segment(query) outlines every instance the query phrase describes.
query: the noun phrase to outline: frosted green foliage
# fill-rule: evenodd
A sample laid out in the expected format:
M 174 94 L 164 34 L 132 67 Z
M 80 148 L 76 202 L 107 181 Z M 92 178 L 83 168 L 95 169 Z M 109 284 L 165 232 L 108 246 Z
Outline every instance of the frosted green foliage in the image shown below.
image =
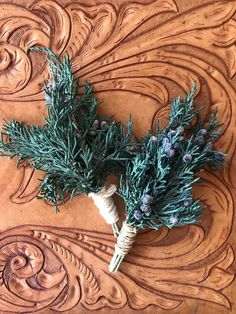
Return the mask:
M 30 125 L 15 121 L 5 122 L 1 136 L 0 150 L 2 156 L 18 157 L 18 162 L 28 160 L 34 168 L 45 172 L 45 176 L 40 185 L 40 197 L 53 203 L 58 211 L 58 201 L 64 201 L 65 196 L 73 197 L 81 193 L 97 192 L 101 189 L 108 174 L 124 170 L 125 161 L 132 157 L 132 148 L 134 144 L 129 144 L 132 136 L 132 125 L 130 120 L 128 124 L 128 132 L 119 122 L 109 122 L 109 119 L 100 117 L 97 110 L 98 102 L 93 93 L 92 87 L 89 83 L 85 84 L 82 95 L 78 95 L 79 81 L 74 80 L 70 61 L 68 56 L 58 57 L 48 49 L 36 48 L 32 49 L 47 53 L 50 72 L 49 78 L 45 83 L 45 100 L 47 107 L 47 117 L 42 126 Z M 10 140 L 6 142 L 6 136 Z
M 207 122 L 203 123 L 200 119 L 199 110 L 195 110 L 193 104 L 193 99 L 196 88 L 195 84 L 190 93 L 182 101 L 180 97 L 172 101 L 169 117 L 169 124 L 161 130 L 158 124 L 154 133 L 149 132 L 143 139 L 143 145 L 138 154 L 131 160 L 127 161 L 126 172 L 126 177 L 122 176 L 121 181 L 120 194 L 123 198 L 126 205 L 127 219 L 127 224 L 140 228 L 151 227 L 149 228 L 158 229 L 164 225 L 170 228 L 176 226 L 195 223 L 199 220 L 202 212 L 202 208 L 199 199 L 194 199 L 192 193 L 193 185 L 199 181 L 198 172 L 208 166 L 215 168 L 221 168 L 224 164 L 224 160 L 225 154 L 214 149 L 213 143 L 219 136 L 221 132 L 216 117 L 216 113 L 210 116 Z M 194 118 L 197 123 L 193 124 Z

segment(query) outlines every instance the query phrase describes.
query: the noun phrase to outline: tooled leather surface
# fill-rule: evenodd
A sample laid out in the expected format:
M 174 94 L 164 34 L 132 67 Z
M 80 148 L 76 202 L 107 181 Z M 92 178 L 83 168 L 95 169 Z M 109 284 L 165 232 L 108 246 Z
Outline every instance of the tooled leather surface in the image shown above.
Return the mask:
M 157 118 L 165 119 L 170 99 L 179 94 L 184 95 L 196 80 L 198 87 L 197 103 L 206 105 L 205 115 L 217 108 L 225 131 L 217 143 L 217 147 L 229 153 L 228 167 L 220 173 L 205 171 L 202 175 L 206 180 L 195 189 L 196 196 L 200 197 L 207 206 L 202 221 L 196 225 L 171 230 L 147 231 L 139 234 L 135 246 L 124 262 L 119 273 L 109 274 L 107 265 L 113 253 L 114 241 L 110 230 L 100 218 L 92 202 L 84 196 L 62 206 L 60 214 L 55 214 L 50 205 L 36 199 L 40 174 L 24 165 L 17 168 L 14 161 L 0 160 L 1 231 L 0 236 L 0 311 L 18 313 L 51 313 L 58 311 L 71 313 L 104 312 L 108 310 L 115 313 L 132 313 L 139 310 L 143 313 L 213 313 L 234 313 L 235 281 L 235 238 L 233 228 L 235 189 L 235 141 L 236 97 L 234 88 L 236 64 L 236 23 L 235 19 L 236 1 L 200 1 L 196 4 L 185 1 L 162 0 L 118 1 L 57 1 L 53 0 L 29 1 L 8 1 L 0 1 L 0 104 L 1 116 L 22 120 L 28 123 L 41 123 L 45 114 L 43 98 L 42 83 L 47 76 L 47 62 L 42 54 L 26 51 L 34 45 L 49 47 L 57 54 L 68 53 L 71 58 L 75 75 L 79 77 L 82 85 L 86 79 L 93 84 L 97 97 L 104 100 L 100 110 L 105 113 L 115 113 L 116 117 L 124 121 L 132 114 L 137 135 L 144 134 L 153 124 Z

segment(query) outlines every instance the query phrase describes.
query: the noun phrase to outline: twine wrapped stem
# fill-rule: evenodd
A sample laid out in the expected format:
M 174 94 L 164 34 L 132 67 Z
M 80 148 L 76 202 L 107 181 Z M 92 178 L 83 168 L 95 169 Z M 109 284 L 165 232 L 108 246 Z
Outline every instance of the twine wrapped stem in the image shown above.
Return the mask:
M 96 206 L 99 210 L 100 215 L 103 217 L 107 224 L 111 224 L 112 225 L 113 233 L 116 238 L 119 234 L 119 224 L 118 226 L 119 217 L 117 209 L 112 196 L 116 191 L 116 186 L 111 184 L 108 188 L 104 187 L 103 187 L 99 192 L 95 193 L 92 192 L 87 195 L 92 198 Z
M 115 251 L 109 266 L 109 271 L 111 272 L 117 272 L 124 258 L 129 252 L 132 247 L 136 237 L 137 233 L 137 229 L 134 227 L 129 225 L 124 221 L 119 235 L 117 239 L 117 242 L 115 246 Z

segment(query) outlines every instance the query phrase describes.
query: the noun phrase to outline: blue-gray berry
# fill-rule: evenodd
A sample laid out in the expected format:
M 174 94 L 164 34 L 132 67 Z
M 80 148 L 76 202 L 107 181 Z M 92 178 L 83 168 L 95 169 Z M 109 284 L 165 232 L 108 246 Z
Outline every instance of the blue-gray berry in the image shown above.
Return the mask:
M 195 143 L 198 145 L 203 145 L 205 142 L 205 140 L 203 136 L 201 135 L 197 136 L 195 139 Z
M 152 209 L 151 211 L 151 207 L 149 210 L 144 212 L 144 213 L 146 216 L 150 216 Z
M 184 141 L 184 136 L 180 136 L 179 139 L 179 141 Z
M 174 130 L 170 130 L 168 133 L 168 137 L 171 137 L 175 135 L 176 133 L 176 131 Z
M 152 196 L 148 194 L 144 194 L 141 199 L 142 203 L 145 204 L 152 204 L 153 202 L 153 197 Z
M 172 148 L 172 144 L 168 142 L 164 145 L 164 149 L 166 153 L 168 151 Z
M 151 209 L 150 205 L 146 204 L 142 204 L 140 207 L 141 211 L 145 213 L 150 211 Z
M 167 145 L 165 144 L 169 143 L 169 139 L 166 137 L 165 136 L 162 140 L 163 145 Z
M 108 128 L 109 127 L 107 121 L 102 121 L 100 125 L 101 130 L 106 131 Z
M 141 211 L 137 210 L 135 210 L 134 213 L 134 217 L 136 220 L 140 220 L 143 216 Z
M 179 134 L 183 134 L 184 132 L 184 127 L 181 126 L 176 129 L 176 130 Z
M 216 152 L 215 154 L 215 158 L 219 160 L 222 160 L 224 158 L 225 154 L 221 152 Z
M 97 130 L 99 128 L 100 124 L 99 120 L 94 120 L 94 121 L 92 125 L 92 129 Z
M 183 162 L 186 163 L 191 163 L 192 161 L 192 155 L 190 154 L 185 154 L 183 157 Z
M 191 205 L 192 205 L 192 199 L 188 198 L 190 199 L 183 200 L 185 201 L 183 202 L 185 207 L 187 207 Z
M 204 128 L 203 128 L 199 130 L 199 134 L 202 135 L 206 135 L 207 134 L 207 130 Z
M 206 150 L 211 150 L 213 147 L 213 143 L 212 142 L 208 142 L 208 144 L 207 142 L 204 148 Z
M 166 156 L 169 158 L 170 158 L 174 156 L 175 152 L 173 149 L 169 149 L 169 150 L 165 152 Z

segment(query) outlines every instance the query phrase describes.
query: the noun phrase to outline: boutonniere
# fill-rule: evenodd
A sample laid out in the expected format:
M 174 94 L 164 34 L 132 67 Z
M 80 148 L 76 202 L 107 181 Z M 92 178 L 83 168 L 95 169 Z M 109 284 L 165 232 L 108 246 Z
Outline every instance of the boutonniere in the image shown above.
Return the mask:
M 204 123 L 200 118 L 199 113 L 201 109 L 194 109 L 193 102 L 193 98 L 196 88 L 195 84 L 192 90 L 185 99 L 181 100 L 180 97 L 172 101 L 170 111 L 168 125 L 161 129 L 157 123 L 155 132 L 150 132 L 143 138 L 143 142 L 140 150 L 133 159 L 126 162 L 126 175 L 121 177 L 119 193 L 122 197 L 125 203 L 126 218 L 122 227 L 115 246 L 115 252 L 109 267 L 110 272 L 117 271 L 124 257 L 128 254 L 134 243 L 136 235 L 139 229 L 149 228 L 157 230 L 164 226 L 171 228 L 195 223 L 199 221 L 203 209 L 199 199 L 195 199 L 193 195 L 193 185 L 200 181 L 199 172 L 207 166 L 215 168 L 221 168 L 224 164 L 225 153 L 217 151 L 214 145 L 214 141 L 219 137 L 221 130 L 217 121 L 215 113 L 209 117 L 208 121 Z M 193 123 L 196 119 L 197 123 Z
M 27 160 L 32 167 L 45 173 L 45 177 L 40 184 L 39 197 L 52 203 L 58 212 L 58 202 L 64 202 L 66 198 L 73 198 L 82 193 L 91 197 L 106 222 L 112 225 L 115 236 L 119 231 L 118 222 L 119 218 L 115 203 L 112 197 L 116 190 L 116 185 L 105 186 L 106 177 L 112 173 L 119 173 L 124 170 L 125 162 L 132 157 L 131 149 L 132 125 L 130 120 L 126 132 L 123 125 L 115 121 L 111 122 L 108 118 L 101 118 L 97 109 L 99 103 L 94 95 L 92 87 L 89 83 L 85 84 L 82 95 L 78 96 L 79 82 L 74 79 L 71 65 L 68 55 L 60 58 L 48 49 L 34 48 L 32 49 L 47 53 L 50 73 L 49 78 L 45 83 L 45 100 L 47 108 L 47 116 L 42 126 L 30 125 L 13 120 L 4 124 L 0 144 L 1 156 L 6 156 L 12 158 L 16 156 L 19 163 Z M 5 141 L 6 135 L 9 141 Z

